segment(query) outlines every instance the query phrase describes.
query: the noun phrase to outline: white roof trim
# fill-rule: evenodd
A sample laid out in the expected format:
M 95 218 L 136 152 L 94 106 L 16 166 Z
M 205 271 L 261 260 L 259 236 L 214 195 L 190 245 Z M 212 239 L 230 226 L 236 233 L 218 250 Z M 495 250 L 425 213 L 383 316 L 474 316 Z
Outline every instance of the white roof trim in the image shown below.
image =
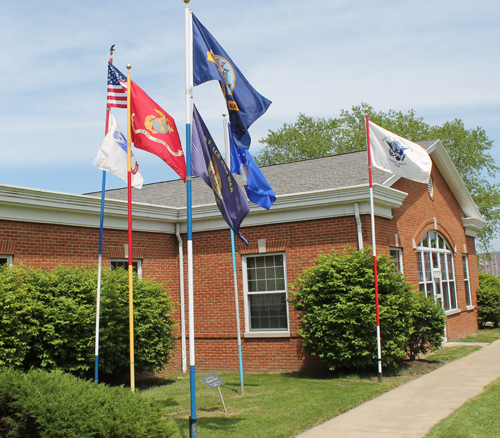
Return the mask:
M 473 218 L 484 225 L 486 223 L 481 214 L 454 165 L 441 141 L 437 140 L 433 145 L 428 148 L 428 152 L 429 152 L 433 161 L 443 176 L 453 194 L 459 203 L 467 218 Z
M 13 186 L 0 184 L 0 219 L 6 220 L 98 228 L 100 214 L 101 198 L 87 195 L 79 195 Z M 242 227 L 279 223 L 320 219 L 334 217 L 354 215 L 354 203 L 358 203 L 361 214 L 370 214 L 369 189 L 367 185 L 354 186 L 283 195 L 278 197 L 271 210 L 267 211 L 258 206 L 252 204 L 250 213 L 243 223 Z M 182 232 L 186 231 L 187 212 L 185 207 L 177 208 L 133 202 L 133 230 L 175 234 L 175 224 L 180 221 Z M 392 209 L 401 206 L 407 194 L 398 190 L 375 183 L 374 188 L 375 214 L 385 218 L 392 218 Z M 193 231 L 204 231 L 228 228 L 215 203 L 193 207 Z M 127 229 L 127 201 L 106 199 L 105 204 L 104 227 L 108 229 Z

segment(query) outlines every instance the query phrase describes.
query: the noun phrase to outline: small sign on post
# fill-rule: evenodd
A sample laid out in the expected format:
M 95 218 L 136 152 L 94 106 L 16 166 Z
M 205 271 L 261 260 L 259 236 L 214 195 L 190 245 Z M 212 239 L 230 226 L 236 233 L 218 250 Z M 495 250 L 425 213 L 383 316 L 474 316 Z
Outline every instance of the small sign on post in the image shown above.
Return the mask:
M 210 389 L 212 389 L 217 388 L 224 408 L 225 413 L 227 413 L 227 411 L 223 398 L 220 388 L 220 386 L 224 385 L 226 382 L 219 377 L 219 376 L 214 373 L 209 374 L 209 375 L 202 377 L 198 378 Z

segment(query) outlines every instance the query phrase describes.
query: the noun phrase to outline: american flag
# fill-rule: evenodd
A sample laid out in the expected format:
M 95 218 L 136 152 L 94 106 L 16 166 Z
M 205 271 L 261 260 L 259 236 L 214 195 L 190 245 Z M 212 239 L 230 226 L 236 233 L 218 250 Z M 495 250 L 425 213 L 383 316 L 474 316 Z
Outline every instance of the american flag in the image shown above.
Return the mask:
M 126 76 L 121 73 L 112 63 L 108 62 L 108 78 L 107 107 L 127 108 L 127 80 Z

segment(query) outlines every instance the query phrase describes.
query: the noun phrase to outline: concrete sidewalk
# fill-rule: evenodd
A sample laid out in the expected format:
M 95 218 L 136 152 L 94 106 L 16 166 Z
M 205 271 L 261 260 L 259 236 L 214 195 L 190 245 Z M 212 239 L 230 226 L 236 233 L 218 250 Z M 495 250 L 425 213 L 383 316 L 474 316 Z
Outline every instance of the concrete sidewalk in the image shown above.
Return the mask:
M 298 438 L 417 438 L 424 437 L 434 425 L 448 416 L 465 402 L 481 393 L 486 385 L 500 377 L 500 340 L 495 342 L 468 356 L 450 363 L 434 371 L 384 394 L 326 422 L 298 436 Z

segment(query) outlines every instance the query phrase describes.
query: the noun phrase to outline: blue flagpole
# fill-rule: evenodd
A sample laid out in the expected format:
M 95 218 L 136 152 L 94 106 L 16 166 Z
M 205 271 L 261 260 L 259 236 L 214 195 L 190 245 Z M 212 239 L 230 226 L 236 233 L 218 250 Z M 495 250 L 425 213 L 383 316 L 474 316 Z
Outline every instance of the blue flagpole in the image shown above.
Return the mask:
M 236 316 L 238 347 L 239 370 L 240 376 L 240 381 L 241 395 L 244 396 L 244 380 L 242 358 L 242 352 L 241 337 L 240 326 L 239 307 L 238 298 L 237 275 L 236 261 L 235 250 L 235 245 L 234 232 L 231 228 L 231 245 L 232 251 L 233 273 L 233 277 L 235 297 Z
M 95 351 L 95 377 L 94 377 L 96 384 L 98 381 L 98 374 L 99 352 L 99 341 L 100 319 L 100 311 L 101 289 L 102 261 L 103 232 L 104 209 L 105 201 L 106 172 L 107 171 L 103 171 L 102 182 L 101 206 L 100 221 L 99 245 L 98 268 L 97 292 L 96 303 L 96 328 Z
M 96 317 L 95 340 L 95 368 L 94 379 L 97 384 L 98 381 L 99 350 L 100 313 L 101 287 L 102 265 L 102 256 L 103 234 L 104 207 L 105 201 L 106 171 L 103 170 L 102 182 L 101 199 L 100 225 L 99 242 L 98 271 L 96 305 Z M 110 109 L 108 106 L 106 113 L 106 118 L 105 135 L 107 135 L 109 128 L 109 119 Z M 113 56 L 114 48 L 114 44 L 110 50 L 110 55 Z M 110 63 L 114 62 L 111 56 L 109 61 Z
M 193 84 L 193 69 L 192 64 L 193 60 L 192 37 L 192 14 L 188 5 L 190 0 L 184 0 L 185 4 L 185 40 L 186 46 L 185 50 L 186 56 L 186 155 L 186 179 L 187 201 L 187 233 L 188 277 L 188 315 L 189 337 L 190 382 L 190 393 L 191 409 L 189 421 L 189 438 L 197 438 L 196 394 L 195 361 L 194 315 L 193 267 L 192 223 L 191 170 L 191 126 L 193 114 L 193 98 L 192 94 Z

